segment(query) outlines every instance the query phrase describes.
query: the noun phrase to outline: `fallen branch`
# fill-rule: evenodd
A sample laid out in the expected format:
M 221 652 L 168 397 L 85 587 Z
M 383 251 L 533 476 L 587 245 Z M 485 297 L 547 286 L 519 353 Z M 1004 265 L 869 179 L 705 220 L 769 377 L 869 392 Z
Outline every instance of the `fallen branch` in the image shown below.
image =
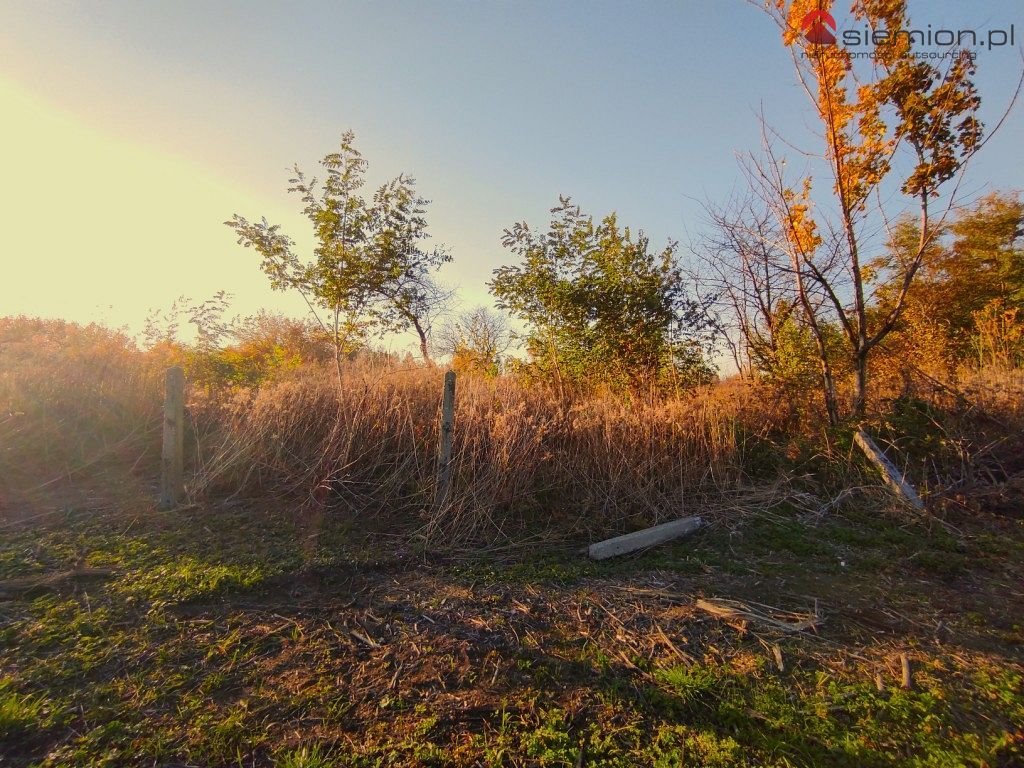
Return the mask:
M 759 624 L 788 633 L 814 629 L 822 623 L 821 617 L 815 614 L 802 614 L 765 607 L 762 611 L 740 601 L 724 599 L 698 599 L 695 604 L 697 608 L 725 621 L 744 621 Z
M 372 639 L 368 634 L 354 630 L 348 630 L 351 636 L 373 649 L 380 648 L 380 643 Z
M 114 574 L 111 570 L 103 568 L 78 568 L 73 570 L 46 574 L 35 576 L 18 578 L 0 582 L 0 600 L 12 600 L 36 593 L 50 591 L 56 591 L 66 583 L 95 578 L 105 578 Z

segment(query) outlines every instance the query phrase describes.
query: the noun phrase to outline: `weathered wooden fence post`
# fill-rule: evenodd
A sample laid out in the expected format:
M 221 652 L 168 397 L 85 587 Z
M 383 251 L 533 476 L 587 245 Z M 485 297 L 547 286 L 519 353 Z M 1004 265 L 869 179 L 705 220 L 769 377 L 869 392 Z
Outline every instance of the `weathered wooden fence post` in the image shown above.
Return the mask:
M 451 463 L 453 439 L 456 375 L 454 371 L 450 370 L 445 373 L 441 413 L 437 475 L 437 482 L 435 492 L 435 504 L 440 507 L 446 503 L 450 489 L 451 479 Z
M 183 477 L 184 453 L 184 390 L 185 380 L 183 368 L 177 366 L 167 369 L 166 376 L 162 452 L 162 468 L 160 504 L 164 508 L 173 508 L 179 504 L 184 494 Z

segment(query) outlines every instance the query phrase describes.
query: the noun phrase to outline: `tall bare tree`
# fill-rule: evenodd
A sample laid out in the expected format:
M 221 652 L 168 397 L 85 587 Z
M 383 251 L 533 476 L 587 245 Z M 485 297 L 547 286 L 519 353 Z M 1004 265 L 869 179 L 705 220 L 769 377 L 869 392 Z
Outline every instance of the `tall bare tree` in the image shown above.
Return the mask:
M 463 312 L 443 325 L 438 334 L 439 348 L 441 352 L 452 356 L 454 365 L 485 375 L 495 375 L 500 371 L 504 357 L 512 345 L 512 333 L 506 316 L 484 306 Z
M 788 321 L 796 306 L 788 259 L 779 230 L 772 215 L 754 195 L 732 198 L 724 205 L 704 204 L 704 212 L 709 226 L 693 248 L 694 261 L 690 274 L 699 294 L 699 303 L 729 349 L 740 374 L 772 373 L 777 369 L 779 349 L 778 336 L 780 327 Z

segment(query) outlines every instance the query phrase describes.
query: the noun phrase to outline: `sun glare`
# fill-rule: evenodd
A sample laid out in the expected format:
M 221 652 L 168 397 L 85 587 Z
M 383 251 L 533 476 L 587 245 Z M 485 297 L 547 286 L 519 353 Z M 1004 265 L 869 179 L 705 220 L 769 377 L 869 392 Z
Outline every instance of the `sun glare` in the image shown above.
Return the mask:
M 0 79 L 0 114 L 4 115 L 5 140 L 0 147 L 0 163 L 6 183 L 0 187 L 0 210 L 4 210 L 3 278 L 0 282 L 0 301 L 4 314 L 32 314 L 138 328 L 149 308 L 166 308 L 180 294 L 201 300 L 224 288 L 236 295 L 235 305 L 241 311 L 269 304 L 290 311 L 301 310 L 290 297 L 268 295 L 265 280 L 235 244 L 235 236 L 221 223 L 236 211 L 254 211 L 274 216 L 275 205 L 217 177 L 195 163 L 98 130 L 79 117 L 39 99 L 8 80 Z M 279 220 L 288 223 L 293 213 L 278 211 Z

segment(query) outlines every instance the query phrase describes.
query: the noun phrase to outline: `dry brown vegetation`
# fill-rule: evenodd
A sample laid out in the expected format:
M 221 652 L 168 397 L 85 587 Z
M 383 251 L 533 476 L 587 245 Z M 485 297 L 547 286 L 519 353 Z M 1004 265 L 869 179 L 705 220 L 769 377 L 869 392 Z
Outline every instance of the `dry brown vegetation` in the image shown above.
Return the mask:
M 437 548 L 506 545 L 540 535 L 552 540 L 581 540 L 671 519 L 729 497 L 783 484 L 826 507 L 849 487 L 874 483 L 849 447 L 848 433 L 827 429 L 813 391 L 798 392 L 736 379 L 670 396 L 625 396 L 599 392 L 559 395 L 554 388 L 507 377 L 462 376 L 458 384 L 453 494 L 442 508 L 431 503 L 436 464 L 441 371 L 377 356 L 350 359 L 339 384 L 332 369 L 316 363 L 280 368 L 252 387 L 211 379 L 209 361 L 179 345 L 160 345 L 144 352 L 125 336 L 96 326 L 7 318 L 0 329 L 1 481 L 6 503 L 110 462 L 128 463 L 152 474 L 157 451 L 163 368 L 180 361 L 203 376 L 190 387 L 188 441 L 191 498 L 275 496 L 304 509 L 356 511 Z M 910 389 L 902 379 L 874 399 L 874 432 L 895 449 L 894 458 L 933 500 L 979 482 L 1004 482 L 1021 469 L 1014 461 L 1024 382 L 1018 368 L 963 370 L 959 381 L 942 381 L 923 374 Z
M 0 503 L 85 469 L 108 458 L 137 461 L 152 448 L 154 430 L 159 429 L 163 361 L 142 352 L 123 334 L 93 325 L 83 327 L 70 322 L 0 317 Z
M 238 393 L 231 402 L 213 408 L 212 418 L 225 417 L 218 431 L 219 444 L 201 461 L 200 487 L 293 493 L 317 503 L 332 503 L 423 520 L 422 533 L 434 542 L 449 544 L 513 539 L 536 526 L 578 534 L 629 525 L 652 523 L 684 513 L 697 497 L 744 484 L 744 433 L 763 436 L 771 427 L 764 414 L 752 409 L 744 396 L 732 399 L 702 396 L 656 403 L 630 403 L 599 396 L 564 401 L 547 388 L 523 386 L 511 380 L 464 379 L 459 385 L 456 413 L 454 493 L 442 509 L 434 509 L 429 502 L 435 471 L 441 374 L 434 370 L 355 372 L 338 385 L 328 373 L 302 372 L 253 392 Z

